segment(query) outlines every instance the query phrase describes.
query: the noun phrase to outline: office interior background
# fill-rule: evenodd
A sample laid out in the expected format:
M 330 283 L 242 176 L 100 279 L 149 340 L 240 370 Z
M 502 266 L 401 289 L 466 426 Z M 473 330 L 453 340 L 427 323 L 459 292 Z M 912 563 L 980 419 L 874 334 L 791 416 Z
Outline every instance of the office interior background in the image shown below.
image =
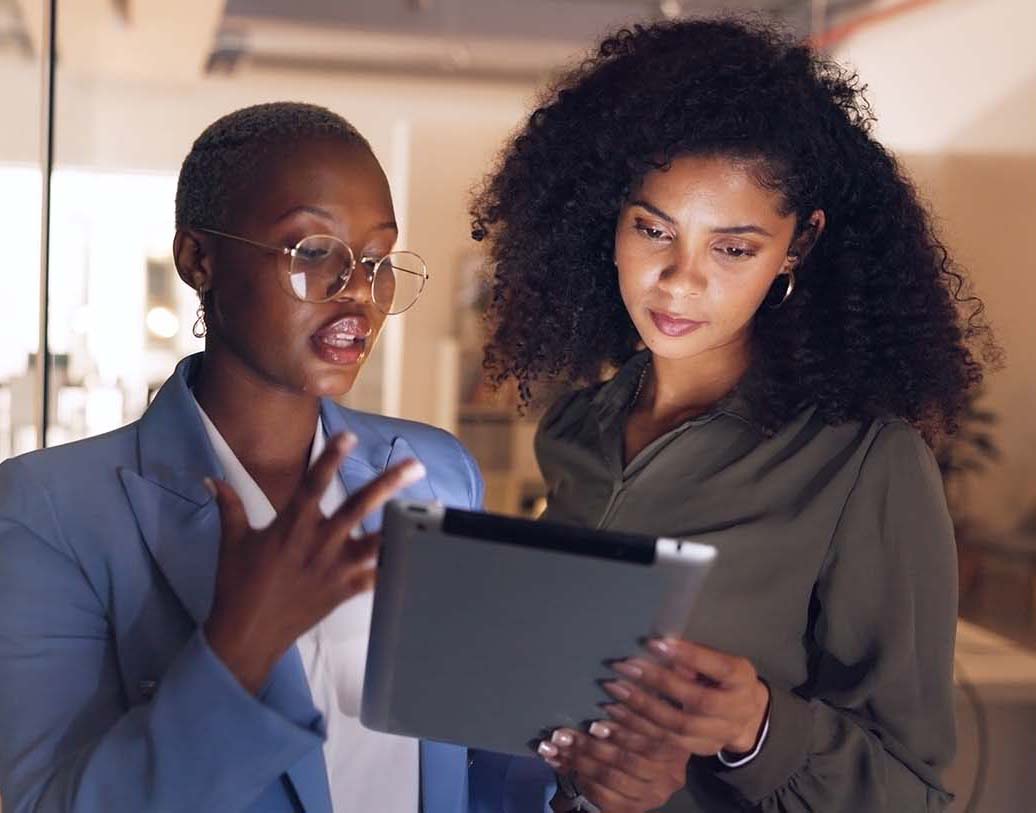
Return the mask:
M 777 19 L 862 75 L 878 118 L 877 136 L 897 154 L 935 212 L 944 238 L 970 274 L 1006 354 L 1006 368 L 990 376 L 962 437 L 945 458 L 960 464 L 946 475 L 959 539 L 962 623 L 959 650 L 961 754 L 952 775 L 958 810 L 1031 810 L 1036 791 L 1036 553 L 1036 97 L 1036 3 L 1031 0 L 762 0 L 749 4 L 708 0 L 215 0 L 0 0 L 0 282 L 0 458 L 104 432 L 139 416 L 178 358 L 201 348 L 191 332 L 196 302 L 172 266 L 173 198 L 178 166 L 201 129 L 225 112 L 256 102 L 286 99 L 322 103 L 347 117 L 369 138 L 390 179 L 401 229 L 400 247 L 419 251 L 429 263 L 431 281 L 417 308 L 392 320 L 348 402 L 351 406 L 435 424 L 456 433 L 473 450 L 485 473 L 489 509 L 534 514 L 543 493 L 531 446 L 538 410 L 519 415 L 514 393 L 487 388 L 480 367 L 485 267 L 469 232 L 467 197 L 552 76 L 580 59 L 598 35 L 621 23 L 744 10 Z

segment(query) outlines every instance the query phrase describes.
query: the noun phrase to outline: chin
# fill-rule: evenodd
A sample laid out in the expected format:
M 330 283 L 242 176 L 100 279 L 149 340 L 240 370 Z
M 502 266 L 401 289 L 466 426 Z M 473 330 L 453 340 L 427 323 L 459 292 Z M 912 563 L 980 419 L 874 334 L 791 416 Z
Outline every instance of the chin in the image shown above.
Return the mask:
M 313 391 L 314 395 L 336 399 L 342 398 L 350 392 L 355 382 L 359 372 L 359 367 L 355 369 L 326 374 L 317 378 Z
M 309 396 L 337 399 L 346 395 L 352 388 L 362 365 L 358 364 L 347 367 L 330 367 L 325 364 L 304 364 L 299 379 L 299 390 Z

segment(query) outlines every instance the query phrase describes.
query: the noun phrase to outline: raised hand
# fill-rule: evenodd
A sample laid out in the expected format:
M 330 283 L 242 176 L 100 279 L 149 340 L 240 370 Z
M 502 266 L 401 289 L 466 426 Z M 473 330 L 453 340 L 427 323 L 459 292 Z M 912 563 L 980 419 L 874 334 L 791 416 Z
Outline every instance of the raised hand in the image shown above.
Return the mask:
M 375 556 L 380 540 L 378 533 L 352 538 L 363 517 L 388 501 L 396 492 L 426 475 L 423 466 L 414 459 L 389 469 L 347 500 L 331 517 L 325 519 L 318 504 L 344 457 L 356 443 L 354 436 L 340 435 L 330 440 L 288 505 L 266 529 L 251 530 L 239 497 L 225 482 L 207 481 L 220 509 L 221 539 L 213 607 L 203 629 L 210 646 L 247 690 L 257 694 L 276 661 L 304 633 L 344 601 L 373 587 L 375 575 Z

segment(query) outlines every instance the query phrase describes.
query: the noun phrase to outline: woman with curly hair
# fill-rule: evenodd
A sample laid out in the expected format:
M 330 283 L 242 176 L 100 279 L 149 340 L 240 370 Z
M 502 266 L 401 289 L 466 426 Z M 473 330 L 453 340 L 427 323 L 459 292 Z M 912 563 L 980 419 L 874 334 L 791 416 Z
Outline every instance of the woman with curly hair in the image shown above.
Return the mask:
M 584 730 L 560 729 L 538 747 L 543 758 L 607 813 L 650 810 L 673 798 L 671 810 L 914 811 L 942 809 L 951 798 L 939 779 L 954 751 L 952 663 L 956 614 L 955 544 L 937 467 L 926 441 L 951 431 L 983 367 L 969 348 L 976 339 L 993 346 L 975 313 L 962 319 L 961 276 L 953 267 L 908 179 L 869 131 L 872 118 L 856 77 L 769 28 L 735 20 L 668 23 L 620 31 L 554 89 L 513 140 L 473 206 L 474 237 L 488 239 L 494 275 L 487 363 L 498 382 L 515 378 L 526 401 L 537 381 L 565 379 L 586 385 L 558 401 L 542 419 L 536 449 L 549 491 L 546 518 L 598 528 L 697 538 L 720 552 L 683 639 L 651 640 L 648 654 L 617 663 L 605 717 Z

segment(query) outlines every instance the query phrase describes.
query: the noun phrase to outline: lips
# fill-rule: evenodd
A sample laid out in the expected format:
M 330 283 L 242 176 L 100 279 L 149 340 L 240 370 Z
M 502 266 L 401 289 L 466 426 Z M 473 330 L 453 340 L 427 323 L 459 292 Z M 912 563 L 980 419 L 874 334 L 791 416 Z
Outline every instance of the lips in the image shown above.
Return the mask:
M 667 336 L 676 338 L 688 335 L 708 323 L 692 320 L 671 315 L 664 312 L 649 310 L 652 320 L 659 331 Z
M 334 364 L 353 364 L 363 357 L 366 349 L 366 342 L 372 331 L 371 323 L 367 317 L 360 315 L 351 315 L 338 318 L 326 324 L 312 335 L 311 342 L 318 355 L 324 360 Z

